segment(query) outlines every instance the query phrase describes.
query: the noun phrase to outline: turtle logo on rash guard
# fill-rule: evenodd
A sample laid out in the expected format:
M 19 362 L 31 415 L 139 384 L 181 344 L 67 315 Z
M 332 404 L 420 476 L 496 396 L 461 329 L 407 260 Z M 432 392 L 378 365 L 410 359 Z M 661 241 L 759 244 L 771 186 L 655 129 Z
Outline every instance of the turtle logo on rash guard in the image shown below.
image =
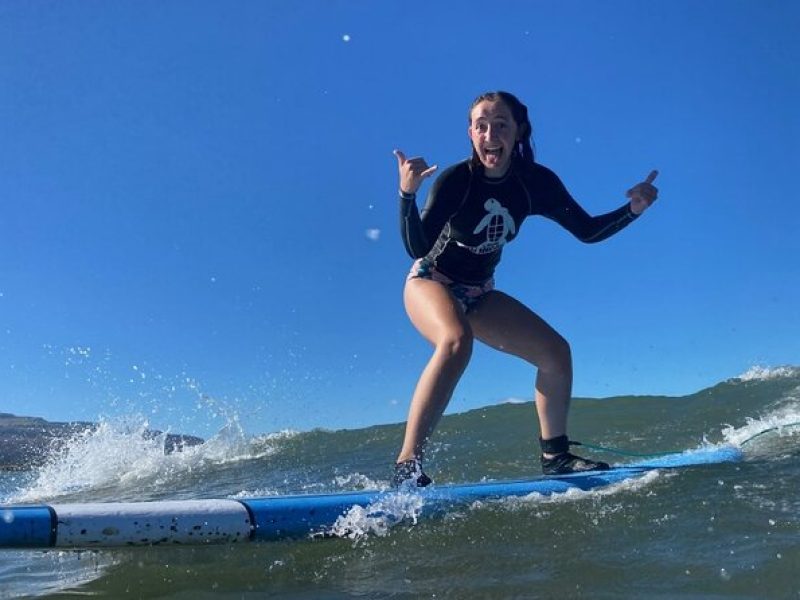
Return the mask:
M 501 248 L 507 241 L 508 234 L 516 234 L 516 226 L 513 218 L 506 208 L 495 199 L 491 198 L 483 205 L 488 214 L 482 219 L 472 233 L 477 234 L 486 231 L 486 240 L 476 247 L 472 247 L 461 244 L 458 245 L 463 247 L 476 254 L 487 254 L 495 252 Z

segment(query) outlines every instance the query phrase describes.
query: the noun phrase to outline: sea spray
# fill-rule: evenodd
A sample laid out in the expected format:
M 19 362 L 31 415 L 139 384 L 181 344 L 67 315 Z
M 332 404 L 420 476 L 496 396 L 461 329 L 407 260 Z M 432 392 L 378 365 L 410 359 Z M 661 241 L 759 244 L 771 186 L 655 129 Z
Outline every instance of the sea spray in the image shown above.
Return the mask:
M 122 499 L 141 500 L 175 493 L 176 487 L 195 488 L 210 472 L 241 461 L 254 460 L 268 456 L 275 452 L 276 445 L 269 443 L 269 436 L 261 436 L 254 441 L 246 436 L 237 419 L 228 421 L 219 432 L 204 443 L 167 452 L 167 433 L 151 433 L 147 420 L 140 416 L 130 416 L 123 418 L 101 420 L 97 425 L 80 431 L 54 449 L 46 463 L 36 470 L 32 481 L 8 500 L 15 502 L 30 503 L 52 500 L 118 500 Z
M 728 443 L 744 447 L 750 455 L 773 452 L 777 443 L 781 444 L 788 438 L 800 436 L 800 384 L 785 390 L 779 395 L 770 399 L 758 417 L 746 416 L 744 425 L 736 426 L 728 424 L 722 430 L 722 435 Z M 778 380 L 792 381 L 800 376 L 800 369 L 793 367 L 783 367 L 772 369 L 753 367 L 737 379 L 745 385 L 764 384 Z
M 425 503 L 422 496 L 413 492 L 399 491 L 381 497 L 366 507 L 354 506 L 338 519 L 325 535 L 348 538 L 354 540 L 364 540 L 373 535 L 381 537 L 387 536 L 391 528 L 401 523 L 407 523 L 413 525 L 417 523 Z

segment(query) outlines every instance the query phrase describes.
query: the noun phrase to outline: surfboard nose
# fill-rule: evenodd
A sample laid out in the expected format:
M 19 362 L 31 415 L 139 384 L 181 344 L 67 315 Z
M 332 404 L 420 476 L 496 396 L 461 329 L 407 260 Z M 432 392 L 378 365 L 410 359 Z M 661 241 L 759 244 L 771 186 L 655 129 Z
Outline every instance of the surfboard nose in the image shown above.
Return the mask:
M 35 548 L 52 547 L 55 543 L 57 528 L 57 519 L 54 510 L 48 506 L 35 506 L 8 506 L 0 508 L 0 547 Z

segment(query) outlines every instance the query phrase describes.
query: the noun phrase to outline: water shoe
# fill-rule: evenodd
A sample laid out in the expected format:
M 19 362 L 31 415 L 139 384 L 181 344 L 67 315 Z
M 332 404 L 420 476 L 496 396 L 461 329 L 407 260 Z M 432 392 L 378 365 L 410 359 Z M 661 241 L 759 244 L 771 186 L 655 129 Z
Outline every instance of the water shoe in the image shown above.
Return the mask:
M 398 488 L 407 486 L 418 487 L 426 487 L 432 483 L 432 479 L 423 472 L 420 461 L 416 459 L 412 459 L 396 464 L 393 480 L 393 485 Z

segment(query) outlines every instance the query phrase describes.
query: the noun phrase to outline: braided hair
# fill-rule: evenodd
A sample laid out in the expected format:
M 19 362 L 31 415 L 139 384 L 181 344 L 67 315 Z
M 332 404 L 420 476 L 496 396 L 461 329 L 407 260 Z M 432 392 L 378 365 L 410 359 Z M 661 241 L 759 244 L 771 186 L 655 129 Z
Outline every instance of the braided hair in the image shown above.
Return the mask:
M 468 121 L 471 126 L 471 111 L 480 103 L 484 101 L 502 101 L 509 109 L 518 128 L 519 139 L 515 149 L 515 157 L 525 162 L 535 162 L 532 141 L 532 127 L 529 119 L 527 106 L 511 93 L 503 91 L 494 91 L 481 94 L 471 104 L 468 115 Z M 477 153 L 473 146 L 471 164 L 473 168 L 481 164 Z

